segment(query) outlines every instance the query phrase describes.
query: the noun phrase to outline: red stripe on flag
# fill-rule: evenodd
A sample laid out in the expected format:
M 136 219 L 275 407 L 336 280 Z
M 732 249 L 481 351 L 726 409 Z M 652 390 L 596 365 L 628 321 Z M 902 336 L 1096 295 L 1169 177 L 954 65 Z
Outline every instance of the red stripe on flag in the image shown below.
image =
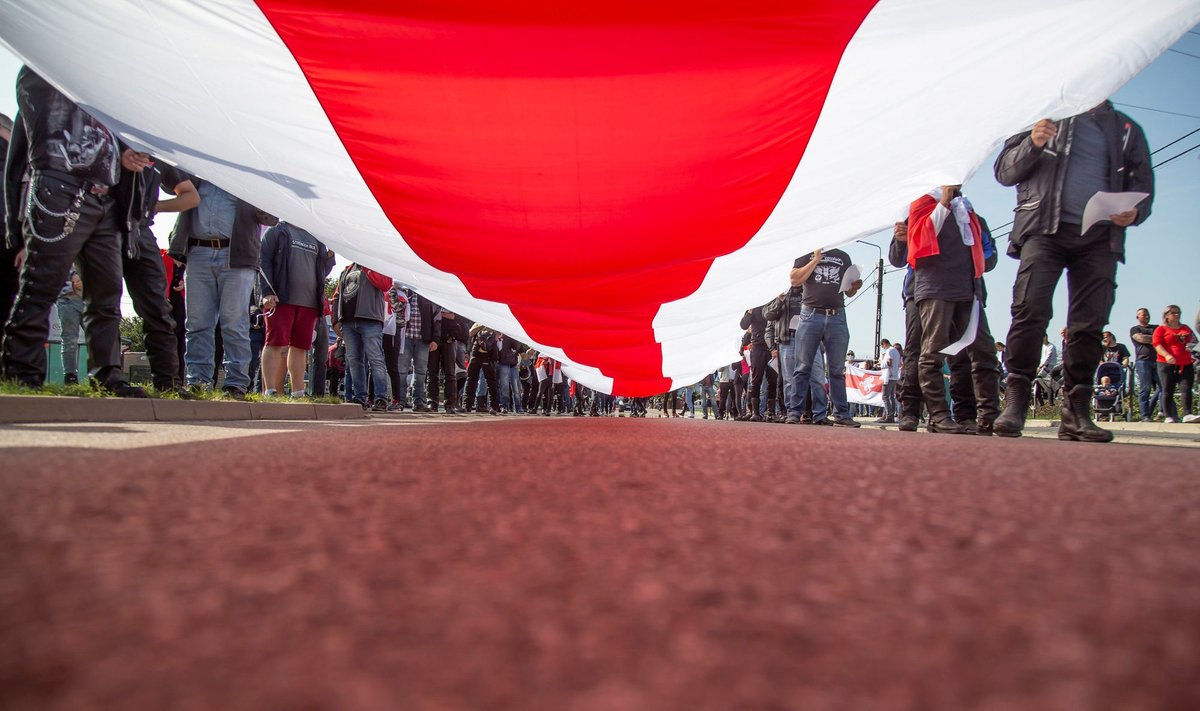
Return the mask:
M 297 60 L 343 143 L 387 216 L 417 254 L 431 266 L 457 275 L 475 298 L 507 303 L 532 339 L 560 346 L 572 360 L 599 367 L 620 394 L 650 394 L 668 389 L 652 324 L 660 305 L 695 292 L 715 257 L 738 250 L 760 229 L 781 196 L 802 157 L 844 48 L 873 5 L 873 0 L 737 4 L 736 10 L 680 4 L 527 2 L 517 7 L 477 1 L 390 6 L 369 0 L 259 0 L 259 5 Z

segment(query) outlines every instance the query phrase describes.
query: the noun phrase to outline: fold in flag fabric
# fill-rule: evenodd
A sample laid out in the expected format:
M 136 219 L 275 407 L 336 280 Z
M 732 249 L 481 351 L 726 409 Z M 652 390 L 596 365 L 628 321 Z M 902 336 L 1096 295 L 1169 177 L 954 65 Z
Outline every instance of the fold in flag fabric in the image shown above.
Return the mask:
M 564 363 L 565 374 L 598 391 L 641 396 L 692 383 L 728 361 L 740 314 L 784 291 L 791 262 L 815 248 L 841 244 L 891 224 L 913 199 L 937 185 L 963 182 L 1001 140 L 1043 118 L 1073 115 L 1106 98 L 1200 19 L 1200 0 L 1080 0 L 1064 3 L 1024 0 L 846 0 L 701 4 L 674 1 L 382 3 L 364 0 L 159 0 L 142 3 L 52 3 L 39 0 L 0 0 L 0 38 L 9 49 L 133 144 L 317 235 L 343 256 L 390 275 L 440 304 L 531 344 Z

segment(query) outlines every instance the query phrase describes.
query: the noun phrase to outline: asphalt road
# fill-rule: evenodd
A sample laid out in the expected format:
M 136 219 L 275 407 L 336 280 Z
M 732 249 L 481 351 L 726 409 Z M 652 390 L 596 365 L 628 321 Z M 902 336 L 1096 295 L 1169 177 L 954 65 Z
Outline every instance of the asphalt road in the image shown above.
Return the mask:
M 687 420 L 463 418 L 385 418 L 362 423 L 71 424 L 0 427 L 0 706 L 12 709 L 539 709 L 571 711 L 689 709 L 956 709 L 1195 709 L 1200 701 L 1200 450 L 1176 447 L 1085 444 Z

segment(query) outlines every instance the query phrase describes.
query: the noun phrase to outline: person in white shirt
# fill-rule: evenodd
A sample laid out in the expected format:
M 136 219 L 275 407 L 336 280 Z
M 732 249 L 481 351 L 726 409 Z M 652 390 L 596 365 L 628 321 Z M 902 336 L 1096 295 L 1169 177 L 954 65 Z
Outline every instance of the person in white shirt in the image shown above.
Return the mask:
M 898 406 L 896 395 L 896 387 L 901 378 L 901 355 L 898 349 L 887 339 L 880 339 L 881 357 L 880 368 L 882 372 L 883 388 L 884 414 L 877 422 L 882 423 L 895 423 Z

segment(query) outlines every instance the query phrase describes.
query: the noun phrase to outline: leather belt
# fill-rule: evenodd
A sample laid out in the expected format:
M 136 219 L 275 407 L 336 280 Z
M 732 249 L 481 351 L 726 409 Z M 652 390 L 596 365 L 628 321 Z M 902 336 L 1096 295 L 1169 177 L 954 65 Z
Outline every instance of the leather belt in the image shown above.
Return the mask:
M 837 308 L 819 308 L 805 307 L 810 308 L 813 313 L 820 314 L 828 316 L 835 315 L 841 310 Z
M 108 186 L 81 179 L 71 174 L 53 170 L 39 170 L 37 174 L 49 177 L 66 183 L 83 191 L 99 197 L 105 197 L 109 195 L 111 188 Z
M 230 239 L 207 239 L 189 238 L 188 243 L 189 246 L 201 246 L 216 249 L 226 248 L 230 246 Z

